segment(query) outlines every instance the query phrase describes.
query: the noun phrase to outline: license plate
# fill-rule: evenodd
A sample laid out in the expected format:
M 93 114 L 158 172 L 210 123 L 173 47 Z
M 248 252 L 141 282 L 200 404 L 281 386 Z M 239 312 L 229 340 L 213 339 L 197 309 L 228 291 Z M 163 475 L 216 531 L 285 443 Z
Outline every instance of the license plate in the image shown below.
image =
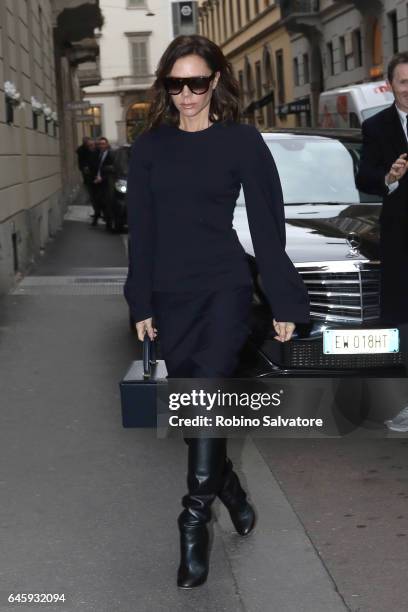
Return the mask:
M 385 353 L 396 353 L 399 349 L 399 331 L 395 328 L 390 329 L 350 330 L 327 330 L 323 332 L 323 354 L 362 354 Z

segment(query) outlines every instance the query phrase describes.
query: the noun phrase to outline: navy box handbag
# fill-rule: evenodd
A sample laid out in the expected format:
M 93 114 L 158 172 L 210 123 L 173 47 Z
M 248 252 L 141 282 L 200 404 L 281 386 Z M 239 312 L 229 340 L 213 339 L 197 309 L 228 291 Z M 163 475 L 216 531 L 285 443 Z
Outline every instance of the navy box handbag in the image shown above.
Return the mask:
M 155 341 L 151 341 L 146 332 L 143 342 L 143 360 L 135 361 L 132 363 L 127 373 L 119 384 L 120 388 L 122 417 L 122 421 L 123 427 L 128 428 L 140 427 L 138 428 L 156 427 L 157 421 L 157 401 L 158 383 L 166 383 L 167 372 L 164 360 L 156 360 L 156 350 Z

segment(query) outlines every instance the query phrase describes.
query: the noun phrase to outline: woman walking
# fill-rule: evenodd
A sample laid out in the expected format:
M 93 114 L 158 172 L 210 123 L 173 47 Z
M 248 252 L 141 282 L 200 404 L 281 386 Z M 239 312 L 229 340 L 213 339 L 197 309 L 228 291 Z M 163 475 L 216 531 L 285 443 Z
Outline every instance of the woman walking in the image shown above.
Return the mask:
M 285 234 L 283 200 L 279 177 L 271 153 L 256 128 L 239 122 L 239 86 L 233 76 L 231 66 L 218 46 L 202 35 L 178 36 L 168 47 L 160 60 L 151 92 L 152 99 L 145 130 L 133 143 L 128 179 L 128 220 L 130 235 L 130 265 L 125 291 L 140 341 L 146 332 L 152 340 L 158 334 L 169 377 L 194 378 L 231 377 L 237 365 L 239 352 L 249 333 L 249 316 L 252 299 L 252 280 L 245 253 L 232 226 L 233 211 L 242 183 L 245 196 L 249 224 L 258 266 L 266 295 L 272 310 L 276 340 L 284 342 L 291 338 L 296 322 L 308 322 L 309 302 L 302 280 L 285 252 Z M 191 588 L 205 582 L 208 572 L 208 523 L 211 518 L 211 505 L 217 495 L 226 506 L 236 530 L 242 536 L 250 534 L 255 522 L 255 514 L 226 455 L 226 438 L 188 438 L 187 494 L 182 499 L 183 510 L 178 518 L 181 552 L 177 581 L 178 587 Z

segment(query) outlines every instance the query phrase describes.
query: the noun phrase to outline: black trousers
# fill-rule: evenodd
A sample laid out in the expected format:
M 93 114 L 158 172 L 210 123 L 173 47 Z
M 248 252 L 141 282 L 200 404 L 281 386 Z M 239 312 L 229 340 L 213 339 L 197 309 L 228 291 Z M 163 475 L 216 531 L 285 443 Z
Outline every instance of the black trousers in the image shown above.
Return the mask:
M 95 215 L 98 219 L 102 214 L 105 214 L 107 193 L 106 181 L 101 183 L 94 183 L 93 188 L 93 200 L 92 202 L 94 210 Z
M 96 200 L 96 186 L 93 182 L 93 178 L 89 174 L 83 173 L 82 172 L 83 182 L 84 186 L 88 194 L 89 200 L 91 204 L 95 214 L 96 214 L 97 207 Z

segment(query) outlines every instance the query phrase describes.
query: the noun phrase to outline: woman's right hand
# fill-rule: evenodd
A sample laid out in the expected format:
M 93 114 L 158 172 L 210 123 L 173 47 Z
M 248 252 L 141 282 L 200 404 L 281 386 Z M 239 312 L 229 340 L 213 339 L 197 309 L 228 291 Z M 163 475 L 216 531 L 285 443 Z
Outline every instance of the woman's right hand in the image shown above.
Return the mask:
M 143 341 L 145 333 L 147 333 L 150 339 L 154 340 L 158 333 L 157 329 L 152 327 L 152 317 L 148 318 L 148 319 L 141 321 L 135 323 L 135 327 L 137 332 L 138 340 Z

